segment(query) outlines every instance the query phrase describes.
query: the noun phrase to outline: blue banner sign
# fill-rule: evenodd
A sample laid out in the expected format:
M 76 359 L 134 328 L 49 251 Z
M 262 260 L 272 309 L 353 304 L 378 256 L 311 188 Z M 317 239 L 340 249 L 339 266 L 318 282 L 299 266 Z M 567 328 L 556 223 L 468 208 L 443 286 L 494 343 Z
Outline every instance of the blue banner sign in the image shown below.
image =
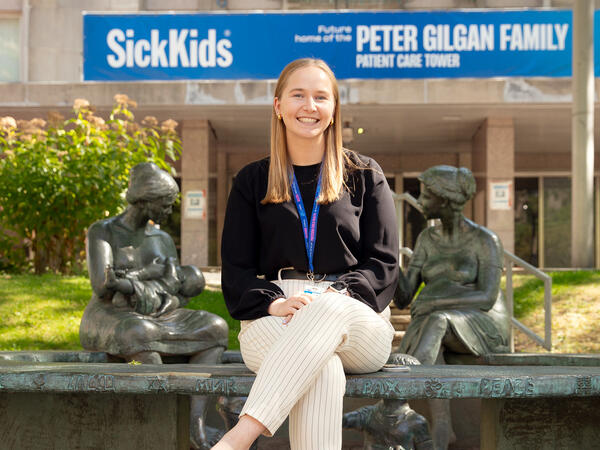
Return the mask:
M 275 79 L 289 61 L 302 57 L 317 57 L 328 61 L 339 79 L 408 78 L 508 77 L 516 76 L 539 77 L 565 77 L 571 75 L 572 31 L 572 14 L 570 10 L 489 10 L 485 11 L 455 11 L 415 12 L 397 11 L 363 12 L 204 14 L 148 14 L 128 15 L 84 14 L 84 80 L 113 81 L 173 80 L 182 79 Z

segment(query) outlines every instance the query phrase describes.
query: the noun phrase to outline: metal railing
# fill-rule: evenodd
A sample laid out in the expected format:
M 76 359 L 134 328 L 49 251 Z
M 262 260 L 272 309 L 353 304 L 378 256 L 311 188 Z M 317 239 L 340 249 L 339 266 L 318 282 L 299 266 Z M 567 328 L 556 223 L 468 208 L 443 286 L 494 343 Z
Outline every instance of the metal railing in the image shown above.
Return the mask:
M 509 310 L 511 314 L 511 320 L 513 325 L 518 328 L 530 338 L 550 352 L 552 348 L 552 320 L 551 313 L 552 299 L 551 295 L 552 285 L 552 280 L 550 276 L 510 252 L 504 250 L 504 256 L 506 263 L 506 286 L 505 291 Z M 517 265 L 526 271 L 544 282 L 544 338 L 542 338 L 515 318 L 514 313 L 513 266 Z M 514 336 L 513 329 L 511 326 L 510 340 L 511 352 L 514 352 Z
M 399 251 L 400 255 L 410 258 L 413 254 L 412 249 L 404 246 L 404 218 L 402 206 L 402 202 L 406 202 L 422 214 L 423 212 L 422 207 L 414 197 L 406 192 L 401 194 L 393 193 L 395 205 L 398 226 L 399 244 Z M 404 269 L 403 258 L 400 258 L 400 267 Z M 427 225 L 431 226 L 435 221 L 429 221 Z
M 511 322 L 513 326 L 519 329 L 539 345 L 551 352 L 552 345 L 552 321 L 551 312 L 552 300 L 551 296 L 552 280 L 547 274 L 508 251 L 504 249 L 504 257 L 506 264 L 506 286 L 505 290 L 509 311 L 511 315 Z M 542 338 L 515 318 L 514 311 L 513 266 L 517 265 L 527 272 L 533 275 L 544 282 L 544 313 L 545 317 L 544 328 L 544 337 Z M 412 256 L 412 250 L 408 247 L 404 247 L 404 217 L 402 203 L 406 202 L 417 210 L 422 213 L 422 207 L 413 196 L 406 192 L 401 194 L 393 193 L 398 224 L 399 242 L 399 251 L 401 255 L 409 257 Z M 511 327 L 510 336 L 510 350 L 514 353 L 514 338 L 513 327 Z M 428 225 L 431 226 L 433 221 L 429 221 Z M 403 262 L 401 257 L 401 267 L 403 267 Z

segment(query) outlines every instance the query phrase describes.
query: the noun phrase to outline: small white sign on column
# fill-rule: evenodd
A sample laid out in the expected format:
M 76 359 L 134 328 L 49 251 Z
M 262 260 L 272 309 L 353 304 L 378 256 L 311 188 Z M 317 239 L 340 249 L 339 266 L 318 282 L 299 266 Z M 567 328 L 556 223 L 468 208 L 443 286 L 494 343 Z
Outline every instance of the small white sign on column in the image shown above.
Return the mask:
M 510 210 L 513 208 L 512 195 L 511 196 L 512 188 L 512 181 L 504 181 L 500 182 L 490 182 L 490 210 Z
M 189 219 L 199 219 L 206 220 L 206 190 L 200 190 L 198 191 L 188 191 L 185 193 L 184 204 L 184 218 Z

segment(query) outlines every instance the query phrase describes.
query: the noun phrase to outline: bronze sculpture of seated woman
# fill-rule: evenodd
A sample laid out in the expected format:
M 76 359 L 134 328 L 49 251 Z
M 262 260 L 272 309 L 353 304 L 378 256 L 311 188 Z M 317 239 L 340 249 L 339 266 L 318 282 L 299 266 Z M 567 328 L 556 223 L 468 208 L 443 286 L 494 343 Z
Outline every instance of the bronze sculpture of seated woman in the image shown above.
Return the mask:
M 156 226 L 169 216 L 179 191 L 177 184 L 171 176 L 151 163 L 141 163 L 132 168 L 130 183 L 126 196 L 129 206 L 122 214 L 96 222 L 89 228 L 87 238 L 87 259 L 93 295 L 85 310 L 80 327 L 80 342 L 86 350 L 103 351 L 129 361 L 136 360 L 145 363 L 161 364 L 163 355 L 187 355 L 190 363 L 218 363 L 228 343 L 228 326 L 222 318 L 211 313 L 183 308 L 190 299 L 202 291 L 205 283 L 201 272 L 193 266 L 179 266 L 176 249 L 170 236 Z M 205 398 L 195 397 L 192 401 L 192 434 L 198 446 L 209 446 L 204 433 Z
M 421 182 L 421 192 L 419 202 L 427 219 L 440 219 L 440 224 L 426 229 L 420 233 L 404 279 L 402 279 L 396 294 L 396 302 L 400 308 L 407 307 L 423 282 L 423 287 L 411 305 L 411 321 L 398 351 L 415 356 L 423 364 L 444 364 L 443 353 L 445 349 L 458 353 L 479 355 L 509 351 L 510 322 L 500 285 L 503 266 L 503 253 L 502 244 L 495 233 L 465 218 L 462 213 L 463 207 L 475 194 L 475 180 L 469 169 L 446 166 L 435 166 L 425 171 L 419 178 Z M 449 405 L 447 400 L 431 400 L 429 404 L 432 416 L 432 436 L 435 448 L 446 448 L 452 432 L 449 420 Z

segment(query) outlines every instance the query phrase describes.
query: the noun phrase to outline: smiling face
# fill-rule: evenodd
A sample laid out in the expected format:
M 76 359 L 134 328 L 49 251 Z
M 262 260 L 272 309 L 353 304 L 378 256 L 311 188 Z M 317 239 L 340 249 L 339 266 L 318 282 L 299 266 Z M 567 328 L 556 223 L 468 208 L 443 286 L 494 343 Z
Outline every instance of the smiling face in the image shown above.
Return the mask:
M 275 113 L 281 115 L 284 122 L 288 141 L 296 139 L 311 139 L 321 140 L 325 131 L 330 125 L 335 109 L 335 100 L 331 81 L 326 73 L 318 67 L 312 66 L 307 66 L 298 69 L 290 74 L 280 96 L 275 98 L 274 103 Z
M 420 195 L 418 199 L 418 203 L 422 206 L 424 215 L 427 219 L 431 219 L 440 218 L 444 209 L 448 204 L 447 200 L 440 197 L 432 192 L 421 182 L 421 191 Z

